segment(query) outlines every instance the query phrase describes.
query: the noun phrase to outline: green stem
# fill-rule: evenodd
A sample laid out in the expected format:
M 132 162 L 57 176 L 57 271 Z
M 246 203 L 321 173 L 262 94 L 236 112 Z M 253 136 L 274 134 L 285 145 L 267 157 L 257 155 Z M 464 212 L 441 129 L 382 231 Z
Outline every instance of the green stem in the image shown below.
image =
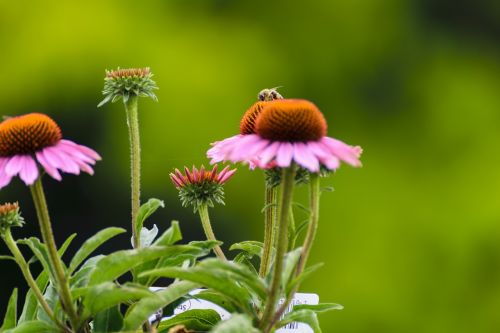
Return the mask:
M 308 229 L 302 248 L 302 252 L 296 270 L 295 276 L 298 277 L 303 272 L 313 244 L 317 230 L 319 218 L 320 186 L 320 178 L 318 174 L 311 174 L 310 179 L 310 187 L 309 191 L 310 199 L 310 213 Z M 276 313 L 272 321 L 272 326 L 276 323 L 287 308 L 289 304 L 292 300 L 300 285 L 298 282 L 288 295 L 284 303 L 280 307 Z
M 215 237 L 211 224 L 208 211 L 208 207 L 206 204 L 202 204 L 199 208 L 198 211 L 203 228 L 206 236 L 208 240 L 212 240 L 214 241 L 218 240 Z M 227 260 L 227 259 L 219 245 L 216 245 L 213 249 L 215 254 L 221 259 L 223 260 Z
M 278 219 L 279 223 L 277 246 L 271 285 L 268 298 L 260 324 L 260 328 L 266 333 L 268 333 L 272 329 L 271 320 L 278 302 L 281 288 L 281 279 L 284 266 L 284 256 L 285 256 L 288 244 L 288 226 L 290 209 L 292 201 L 294 184 L 295 172 L 296 172 L 295 165 L 293 165 L 288 168 L 283 169 L 282 180 L 281 188 L 282 186 L 281 196 L 278 209 L 279 213 Z
M 140 205 L 140 184 L 141 168 L 139 124 L 138 113 L 138 96 L 132 96 L 124 103 L 126 112 L 129 137 L 131 162 L 131 219 L 132 233 L 134 248 L 138 248 L 141 246 L 140 241 L 140 233 L 136 232 L 135 224 Z
M 265 222 L 264 239 L 263 252 L 259 271 L 259 275 L 263 277 L 267 276 L 269 269 L 272 256 L 274 239 L 274 234 L 276 223 L 276 209 L 277 191 L 277 187 L 273 187 L 266 185 L 265 194 Z
M 42 236 L 44 242 L 48 251 L 50 263 L 54 269 L 56 282 L 63 307 L 69 318 L 73 329 L 77 330 L 78 326 L 78 316 L 74 307 L 67 277 L 61 260 L 58 254 L 53 234 L 49 214 L 43 189 L 41 177 L 40 176 L 30 188 L 36 210 Z
M 3 238 L 7 246 L 14 257 L 17 264 L 20 268 L 24 277 L 35 296 L 45 312 L 63 331 L 67 332 L 71 332 L 71 330 L 63 325 L 57 318 L 48 304 L 45 300 L 42 293 L 37 284 L 30 271 L 29 266 L 25 260 L 16 243 L 12 236 L 10 228 L 7 228 L 3 236 Z
M 295 248 L 296 236 L 296 228 L 295 221 L 294 217 L 293 206 L 290 206 L 289 219 L 289 234 L 288 251 L 290 251 L 294 249 Z

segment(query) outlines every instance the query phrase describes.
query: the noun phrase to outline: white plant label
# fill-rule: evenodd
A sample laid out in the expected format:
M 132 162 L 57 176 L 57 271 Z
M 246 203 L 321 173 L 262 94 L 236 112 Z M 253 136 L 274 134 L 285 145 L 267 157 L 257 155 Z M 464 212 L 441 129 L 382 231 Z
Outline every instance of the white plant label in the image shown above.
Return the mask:
M 220 315 L 222 320 L 227 320 L 231 315 L 229 312 L 219 306 L 208 301 L 195 298 L 192 298 L 182 303 L 174 310 L 174 314 L 178 314 L 189 310 L 198 309 L 211 309 L 216 311 Z M 291 303 L 285 313 L 289 313 L 293 306 L 301 304 L 316 305 L 319 303 L 319 297 L 317 294 L 307 293 L 296 293 Z M 295 322 L 293 322 L 276 331 L 278 333 L 313 333 L 313 330 L 306 324 Z M 189 293 L 194 296 L 205 289 L 197 289 Z M 284 303 L 284 299 L 280 299 L 280 304 Z M 161 288 L 151 288 L 154 290 L 163 289 Z M 166 317 L 162 319 L 167 319 L 170 317 Z

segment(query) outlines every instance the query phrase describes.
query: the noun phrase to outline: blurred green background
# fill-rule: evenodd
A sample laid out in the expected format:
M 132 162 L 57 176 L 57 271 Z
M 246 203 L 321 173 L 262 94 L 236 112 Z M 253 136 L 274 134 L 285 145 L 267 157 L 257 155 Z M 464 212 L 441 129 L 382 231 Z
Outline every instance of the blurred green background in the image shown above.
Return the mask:
M 175 167 L 208 162 L 204 157 L 210 142 L 237 134 L 240 116 L 255 101 L 258 90 L 279 85 L 284 96 L 310 99 L 318 105 L 329 121 L 329 135 L 364 148 L 362 169 L 344 166 L 323 184 L 336 189 L 322 197 L 320 229 L 310 262 L 326 262 L 325 266 L 302 286 L 304 291 L 318 292 L 322 300 L 342 303 L 346 310 L 319 316 L 325 333 L 500 332 L 500 1 L 409 0 L 277 1 L 184 0 L 168 1 L 89 1 L 82 2 L 62 1 L 0 1 L 0 113 L 4 116 L 43 111 L 56 119 L 67 138 L 97 149 L 103 156 L 94 176 L 66 176 L 61 184 L 44 177 L 58 242 L 77 231 L 76 244 L 105 226 L 129 226 L 129 169 L 127 133 L 122 103 L 95 108 L 101 97 L 105 69 L 150 66 L 159 86 L 159 104 L 145 98 L 139 103 L 143 146 L 143 199 L 154 196 L 165 200 L 167 206 L 150 220 L 164 230 L 172 219 L 180 219 L 186 241 L 203 237 L 201 226 L 190 210 L 182 209 L 167 174 Z M 227 245 L 244 239 L 262 239 L 263 174 L 243 167 L 226 187 L 226 206 L 212 210 L 215 232 Z M 17 179 L 0 193 L 1 202 L 19 200 L 28 225 L 13 232 L 18 238 L 38 233 L 28 189 Z M 26 288 L 14 263 L 1 261 L 0 315 L 14 286 Z M 130 246 L 126 235 L 107 246 L 106 251 Z M 305 189 L 298 189 L 298 197 L 305 199 Z

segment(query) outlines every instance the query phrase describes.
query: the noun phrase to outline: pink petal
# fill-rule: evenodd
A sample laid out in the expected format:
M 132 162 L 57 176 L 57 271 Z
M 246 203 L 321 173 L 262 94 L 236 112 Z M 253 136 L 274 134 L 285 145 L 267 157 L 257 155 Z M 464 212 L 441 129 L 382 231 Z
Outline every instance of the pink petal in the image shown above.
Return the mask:
M 46 160 L 53 166 L 65 172 L 78 175 L 80 172 L 80 168 L 77 163 L 74 162 L 63 150 L 59 149 L 54 146 L 50 147 L 47 147 L 42 150 L 42 152 Z
M 61 181 L 62 178 L 56 167 L 52 165 L 46 160 L 42 151 L 38 151 L 40 152 L 36 152 L 36 157 L 38 161 L 42 166 L 47 173 L 48 174 L 53 178 L 59 181 Z
M 325 137 L 321 139 L 321 143 L 327 146 L 333 154 L 337 156 L 338 158 L 351 165 L 356 167 L 361 166 L 361 162 L 359 161 L 360 149 L 359 147 L 353 147 L 346 144 L 341 141 L 329 137 Z
M 61 140 L 60 142 L 67 145 L 72 146 L 79 150 L 84 154 L 97 161 L 102 159 L 100 155 L 96 152 L 90 148 L 82 145 L 79 145 L 69 140 Z
M 292 159 L 294 150 L 292 144 L 288 142 L 281 142 L 276 155 L 276 162 L 279 167 L 289 167 L 291 164 Z
M 337 157 L 332 155 L 332 156 L 329 157 L 324 159 L 320 159 L 321 163 L 325 166 L 330 170 L 335 170 L 339 168 L 340 166 L 340 161 Z
M 219 181 L 220 184 L 224 184 L 226 182 L 234 175 L 237 170 L 235 169 L 232 170 L 227 172 Z
M 5 171 L 5 165 L 8 163 L 9 159 L 9 158 L 0 157 L 0 188 L 2 188 L 9 184 L 12 178 L 12 177 L 6 174 Z
M 4 170 L 7 175 L 12 177 L 17 175 L 23 167 L 24 165 L 24 160 L 22 155 L 13 155 L 6 164 Z
M 239 139 L 235 141 L 228 147 L 224 149 L 227 150 L 227 154 L 228 158 L 227 159 L 235 163 L 244 161 L 252 155 L 249 154 L 249 150 L 254 149 L 254 145 L 259 143 L 262 139 L 257 135 L 251 134 L 253 135 L 249 135 L 241 136 Z
M 266 165 L 272 160 L 276 157 L 277 152 L 280 146 L 280 142 L 273 142 L 263 150 L 261 154 L 259 156 L 259 165 L 262 167 Z
M 319 162 L 317 158 L 309 149 L 307 145 L 301 142 L 296 142 L 298 143 L 294 143 L 294 159 L 296 163 L 306 168 L 312 172 L 319 172 Z
M 225 175 L 228 171 L 229 170 L 229 166 L 226 166 L 219 174 L 217 180 L 219 183 L 220 181 Z
M 19 174 L 20 177 L 27 186 L 32 185 L 37 178 L 38 178 L 39 174 L 38 168 L 34 159 L 29 155 L 25 155 L 21 158 L 23 158 L 23 166 L 20 171 Z

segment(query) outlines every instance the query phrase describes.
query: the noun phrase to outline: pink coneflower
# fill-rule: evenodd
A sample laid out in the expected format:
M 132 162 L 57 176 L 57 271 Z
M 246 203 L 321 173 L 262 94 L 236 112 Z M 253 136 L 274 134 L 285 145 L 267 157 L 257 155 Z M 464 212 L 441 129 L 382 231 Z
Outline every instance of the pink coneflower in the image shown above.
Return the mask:
M 40 175 L 37 163 L 54 179 L 61 180 L 60 171 L 73 174 L 78 174 L 82 171 L 93 174 L 92 165 L 101 158 L 94 150 L 62 138 L 62 134 L 58 125 L 47 115 L 35 113 L 9 118 L 0 123 L 0 188 L 9 184 L 12 178 L 18 175 L 26 185 L 32 185 Z
M 253 125 L 253 133 L 244 133 L 213 144 L 212 148 L 207 153 L 213 162 L 220 160 L 228 160 L 234 162 L 244 162 L 254 164 L 261 168 L 288 167 L 294 162 L 300 166 L 312 172 L 319 172 L 321 166 L 329 170 L 336 170 L 342 161 L 353 166 L 362 166 L 359 160 L 362 150 L 359 146 L 350 146 L 339 140 L 326 136 L 327 130 L 327 124 L 323 115 L 315 105 L 309 101 L 297 99 L 279 99 L 266 103 L 255 118 Z

